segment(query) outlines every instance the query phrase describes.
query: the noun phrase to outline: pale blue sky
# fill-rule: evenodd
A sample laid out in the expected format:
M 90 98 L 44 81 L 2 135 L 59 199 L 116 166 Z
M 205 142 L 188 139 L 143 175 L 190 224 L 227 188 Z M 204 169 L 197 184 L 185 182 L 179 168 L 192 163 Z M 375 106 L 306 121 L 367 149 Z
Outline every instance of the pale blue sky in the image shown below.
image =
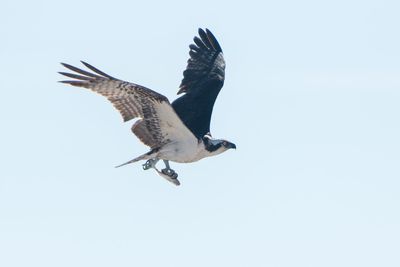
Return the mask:
M 0 109 L 1 130 L 0 137 L 0 266 L 100 266 L 269 266 L 273 267 L 346 266 L 400 266 L 400 35 L 399 1 L 245 1 L 240 4 L 229 1 L 61 1 L 3 1 L 0 10 L 0 86 L 2 94 Z M 223 48 L 227 65 L 225 85 L 216 103 L 212 123 L 212 135 L 234 141 L 239 149 L 192 164 L 172 164 L 180 176 L 182 187 L 173 186 L 151 171 L 143 171 L 140 164 L 114 169 L 118 165 L 148 150 L 130 132 L 131 123 L 123 123 L 120 116 L 105 99 L 85 90 L 56 83 L 60 78 L 61 62 L 78 65 L 80 60 L 85 60 L 113 76 L 147 86 L 174 100 L 188 56 L 188 47 L 199 27 L 207 27 L 213 31 Z

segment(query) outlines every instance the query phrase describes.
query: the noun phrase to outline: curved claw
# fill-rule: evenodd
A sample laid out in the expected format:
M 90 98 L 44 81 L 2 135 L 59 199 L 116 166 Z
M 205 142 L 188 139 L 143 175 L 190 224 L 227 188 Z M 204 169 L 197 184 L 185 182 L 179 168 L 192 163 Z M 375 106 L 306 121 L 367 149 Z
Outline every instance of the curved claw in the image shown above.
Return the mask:
M 156 164 L 158 160 L 152 159 L 147 160 L 143 165 L 142 164 L 143 170 L 147 170 L 155 167 Z
M 148 160 L 146 163 L 142 165 L 143 169 L 143 170 L 147 170 L 151 168 L 151 164 L 149 164 Z
M 175 179 L 179 176 L 178 175 L 175 171 L 171 169 L 166 168 L 161 170 L 163 174 L 167 175 L 172 178 Z
M 175 171 L 171 169 L 165 168 L 166 169 L 162 169 L 161 172 L 158 171 L 159 174 L 166 179 L 171 182 L 175 184 L 176 185 L 180 185 L 180 183 L 178 179 L 177 180 L 178 175 Z

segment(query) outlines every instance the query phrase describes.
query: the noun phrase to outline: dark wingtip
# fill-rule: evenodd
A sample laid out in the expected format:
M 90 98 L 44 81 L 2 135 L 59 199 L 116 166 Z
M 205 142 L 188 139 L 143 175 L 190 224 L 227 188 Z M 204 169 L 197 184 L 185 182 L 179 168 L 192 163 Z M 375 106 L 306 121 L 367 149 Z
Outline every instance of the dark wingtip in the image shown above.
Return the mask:
M 82 63 L 82 64 L 90 69 L 94 67 L 93 66 L 86 62 L 82 60 L 79 61 Z
M 213 47 L 215 49 L 219 52 L 222 52 L 222 49 L 216 38 L 212 32 L 208 29 L 206 27 L 206 32 L 207 36 Z
M 68 84 L 73 86 L 82 87 L 87 87 L 87 84 L 85 82 L 73 80 L 66 80 L 62 81 L 58 81 L 58 82 Z
M 79 61 L 85 66 L 89 68 L 92 67 L 93 67 L 93 66 L 86 62 L 82 60 Z
M 65 63 L 61 62 L 60 64 L 65 67 L 69 69 L 70 67 L 74 67 L 72 65 Z
M 213 49 L 219 52 L 222 52 L 222 49 L 214 35 L 208 28 L 204 28 L 206 29 L 204 31 L 202 28 L 198 28 L 198 33 L 202 42 L 209 48 Z M 198 44 L 197 41 L 196 44 Z
M 86 62 L 81 60 L 80 62 L 89 69 L 94 72 L 102 76 L 106 77 L 110 79 L 115 79 L 115 78 L 107 74 Z
M 66 72 L 57 72 L 62 75 L 67 76 L 70 74 Z

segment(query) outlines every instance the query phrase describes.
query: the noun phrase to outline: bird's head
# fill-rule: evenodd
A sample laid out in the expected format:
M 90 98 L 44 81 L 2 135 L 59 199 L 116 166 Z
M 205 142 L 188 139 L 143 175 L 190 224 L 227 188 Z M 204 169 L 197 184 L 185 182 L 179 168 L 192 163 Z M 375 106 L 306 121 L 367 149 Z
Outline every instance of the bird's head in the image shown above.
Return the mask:
M 229 149 L 236 149 L 236 145 L 233 143 L 223 139 L 214 139 L 209 135 L 205 135 L 203 138 L 204 146 L 205 144 L 205 149 L 213 155 L 216 155 L 226 151 Z

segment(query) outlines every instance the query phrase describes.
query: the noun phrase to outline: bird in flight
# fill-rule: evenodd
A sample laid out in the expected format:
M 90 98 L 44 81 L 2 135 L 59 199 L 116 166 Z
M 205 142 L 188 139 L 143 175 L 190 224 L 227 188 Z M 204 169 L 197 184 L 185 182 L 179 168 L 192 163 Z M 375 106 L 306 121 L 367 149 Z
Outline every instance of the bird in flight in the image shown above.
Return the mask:
M 66 68 L 73 72 L 60 72 L 58 73 L 73 79 L 60 82 L 75 86 L 87 88 L 107 98 L 122 115 L 124 122 L 138 118 L 130 130 L 146 145 L 150 147 L 150 151 L 127 162 L 118 166 L 122 166 L 142 160 L 147 160 L 143 165 L 144 170 L 154 169 L 160 175 L 175 185 L 179 185 L 178 175 L 170 166 L 169 162 L 188 163 L 197 161 L 206 157 L 214 156 L 233 148 L 236 149 L 236 145 L 226 140 L 213 138 L 210 132 L 211 115 L 215 101 L 224 83 L 225 73 L 225 63 L 222 50 L 215 36 L 209 30 L 198 29 L 199 36 L 194 36 L 194 44 L 189 45 L 190 51 L 186 69 L 183 73 L 183 78 L 177 94 L 184 94 L 171 103 L 165 96 L 143 86 L 117 79 L 99 70 L 86 62 L 80 62 L 91 71 L 83 70 L 68 64 L 60 63 Z M 156 167 L 158 161 L 162 159 L 166 167 L 160 171 Z

